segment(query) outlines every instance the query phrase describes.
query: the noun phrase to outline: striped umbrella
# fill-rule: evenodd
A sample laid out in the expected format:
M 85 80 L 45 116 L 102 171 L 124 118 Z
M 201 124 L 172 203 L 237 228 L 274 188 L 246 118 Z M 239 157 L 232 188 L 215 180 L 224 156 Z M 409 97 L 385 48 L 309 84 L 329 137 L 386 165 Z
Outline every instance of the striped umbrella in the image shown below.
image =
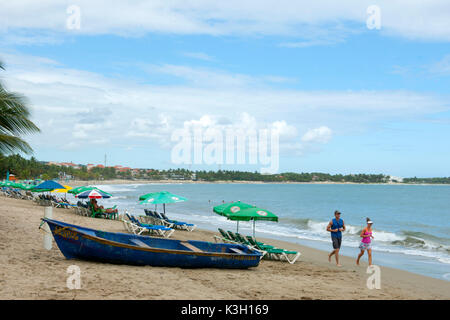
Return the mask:
M 105 194 L 112 196 L 111 194 L 100 189 L 94 186 L 78 186 L 80 187 L 73 188 L 69 190 L 68 189 L 68 193 L 70 193 L 74 195 L 76 195 L 86 191 L 96 190 Z
M 88 198 L 91 199 L 97 199 L 108 198 L 112 197 L 108 194 L 100 190 L 92 189 L 94 190 L 90 190 L 77 194 L 79 195 L 76 195 L 77 198 L 84 199 Z

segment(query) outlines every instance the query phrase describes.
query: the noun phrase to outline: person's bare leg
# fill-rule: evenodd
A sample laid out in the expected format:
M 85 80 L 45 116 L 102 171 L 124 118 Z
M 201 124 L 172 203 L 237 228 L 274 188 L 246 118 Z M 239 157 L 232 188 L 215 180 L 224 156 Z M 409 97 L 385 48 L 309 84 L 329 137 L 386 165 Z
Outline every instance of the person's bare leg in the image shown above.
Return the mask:
M 336 264 L 339 268 L 341 265 L 339 263 L 339 250 L 341 249 L 336 249 L 335 257 L 336 261 Z
M 331 261 L 331 256 L 336 253 L 336 250 L 334 250 L 328 255 L 328 259 L 330 263 Z
M 367 250 L 368 254 L 369 266 L 372 266 L 372 256 L 371 249 L 369 249 Z
M 360 259 L 364 254 L 364 250 L 361 250 L 361 251 L 358 256 L 356 262 L 356 263 L 359 267 L 359 263 Z

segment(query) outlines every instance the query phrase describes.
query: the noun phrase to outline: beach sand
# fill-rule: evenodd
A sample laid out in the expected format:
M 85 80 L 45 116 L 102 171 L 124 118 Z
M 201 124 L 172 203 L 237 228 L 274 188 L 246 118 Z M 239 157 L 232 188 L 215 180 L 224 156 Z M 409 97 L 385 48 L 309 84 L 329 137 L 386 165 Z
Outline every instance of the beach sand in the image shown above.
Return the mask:
M 450 282 L 418 275 L 404 271 L 381 266 L 381 289 L 367 289 L 366 280 L 370 275 L 366 273 L 367 256 L 358 268 L 353 258 L 341 257 L 342 268 L 328 262 L 326 252 L 290 243 L 266 239 L 268 243 L 285 248 L 302 251 L 302 255 L 294 265 L 284 262 L 262 260 L 258 267 L 246 270 L 192 269 L 157 267 L 144 267 L 98 263 L 76 260 L 66 260 L 53 241 L 53 248 L 49 251 L 43 248 L 43 231 L 38 229 L 45 208 L 28 201 L 0 197 L 0 299 L 215 299 L 450 299 Z M 78 225 L 109 231 L 125 232 L 122 223 L 117 221 L 90 218 L 78 216 L 71 210 L 53 208 L 53 218 Z M 213 232 L 202 230 L 196 230 L 192 232 L 176 231 L 171 238 L 213 241 Z M 77 265 L 81 270 L 81 289 L 71 290 L 67 288 L 66 283 L 68 277 L 67 268 L 71 265 Z

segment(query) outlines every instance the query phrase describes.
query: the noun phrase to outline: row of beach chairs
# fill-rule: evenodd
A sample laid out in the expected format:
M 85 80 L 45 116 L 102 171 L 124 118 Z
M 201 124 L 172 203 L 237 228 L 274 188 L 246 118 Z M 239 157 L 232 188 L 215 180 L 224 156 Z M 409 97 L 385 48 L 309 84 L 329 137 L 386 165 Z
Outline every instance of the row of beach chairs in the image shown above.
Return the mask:
M 181 221 L 173 220 L 169 219 L 165 214 L 166 213 L 159 213 L 156 211 L 152 211 L 148 209 L 144 209 L 146 216 L 144 217 L 149 223 L 157 225 L 162 225 L 167 227 L 181 230 L 185 230 L 191 232 L 196 228 L 196 225 L 189 223 Z
M 67 200 L 63 199 L 59 199 L 53 196 L 43 195 L 39 195 L 35 196 L 29 191 L 25 192 L 25 194 L 21 191 L 17 189 L 11 188 L 4 188 L 4 186 L 1 190 L 2 195 L 12 198 L 19 199 L 27 200 L 31 200 L 42 206 L 51 206 L 59 208 L 65 208 L 76 207 L 76 205 L 70 204 Z
M 147 233 L 151 235 L 160 236 L 167 238 L 169 238 L 175 230 L 169 227 L 161 225 L 155 225 L 143 223 L 137 218 L 127 213 L 125 215 L 127 219 L 122 219 L 126 230 L 131 233 L 135 234 L 140 235 L 144 233 Z
M 28 192 L 24 194 L 20 191 L 21 190 L 10 188 L 2 187 L 1 190 L 1 194 L 6 197 L 18 199 L 31 200 L 33 199 L 32 193 Z
M 239 233 L 230 231 L 225 231 L 221 228 L 217 228 L 221 236 L 215 235 L 214 238 L 216 242 L 221 241 L 221 242 L 241 244 L 245 245 L 255 250 L 260 251 L 263 255 L 264 259 L 276 260 L 285 261 L 289 262 L 290 264 L 294 264 L 300 256 L 301 254 L 300 252 L 287 250 L 275 247 L 258 241 L 249 235 L 245 237 Z
M 59 199 L 54 196 L 44 195 L 39 195 L 33 198 L 33 200 L 38 204 L 42 206 L 52 206 L 56 208 L 65 208 L 67 209 L 76 208 L 76 205 L 72 204 L 66 199 Z
M 28 191 L 24 194 L 21 190 L 5 187 L 0 188 L 0 195 L 7 197 L 26 200 L 32 200 L 37 204 L 43 206 L 50 206 L 58 208 L 72 209 L 76 214 L 89 217 L 98 217 L 110 219 L 117 219 L 119 218 L 117 213 L 108 213 L 100 211 L 95 211 L 89 202 L 86 203 L 79 200 L 77 204 L 70 203 L 67 199 L 61 198 L 60 199 L 52 195 L 43 195 L 45 194 L 34 195 Z M 115 209 L 116 205 L 112 208 Z

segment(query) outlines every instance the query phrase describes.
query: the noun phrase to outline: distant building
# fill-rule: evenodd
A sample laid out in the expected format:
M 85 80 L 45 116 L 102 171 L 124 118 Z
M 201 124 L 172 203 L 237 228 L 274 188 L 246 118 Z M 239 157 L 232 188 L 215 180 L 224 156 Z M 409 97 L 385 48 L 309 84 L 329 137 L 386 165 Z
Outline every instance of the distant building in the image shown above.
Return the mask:
M 114 167 L 117 173 L 118 172 L 127 172 L 131 170 L 133 168 L 128 167 L 124 167 L 120 165 L 118 165 Z
M 389 182 L 397 182 L 401 183 L 403 182 L 403 178 L 402 177 L 390 176 L 389 178 Z

